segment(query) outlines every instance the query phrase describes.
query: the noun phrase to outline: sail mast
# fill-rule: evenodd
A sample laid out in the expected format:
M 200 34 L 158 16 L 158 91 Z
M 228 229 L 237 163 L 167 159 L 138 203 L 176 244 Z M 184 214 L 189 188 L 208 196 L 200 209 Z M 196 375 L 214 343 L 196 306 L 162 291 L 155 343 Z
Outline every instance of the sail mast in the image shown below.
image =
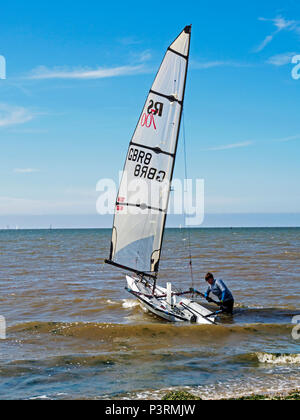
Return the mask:
M 170 194 L 170 186 L 173 176 L 185 93 L 190 46 L 191 26 L 187 26 L 169 47 L 166 53 L 149 93 L 129 147 L 116 203 L 110 257 L 106 262 L 115 266 L 121 268 L 156 279 L 159 265 Z
M 175 151 L 175 155 L 176 157 L 178 146 L 179 138 L 182 119 L 184 101 L 185 97 L 186 87 L 187 77 L 189 62 L 190 51 L 191 37 L 191 33 L 192 25 L 189 25 L 184 28 L 184 32 L 189 34 L 189 39 L 188 50 L 186 58 L 186 66 L 184 80 L 183 93 L 182 104 L 180 112 L 180 116 L 179 121 L 176 138 Z M 163 234 L 161 238 L 161 248 L 164 238 L 166 221 L 167 219 L 167 213 L 165 216 L 163 228 Z M 175 158 L 173 161 L 173 165 L 171 173 L 170 182 L 170 188 L 173 178 L 175 166 Z M 170 195 L 170 189 L 169 191 L 169 197 Z M 168 197 L 168 201 L 169 203 L 169 199 Z M 169 46 L 168 51 L 170 48 Z

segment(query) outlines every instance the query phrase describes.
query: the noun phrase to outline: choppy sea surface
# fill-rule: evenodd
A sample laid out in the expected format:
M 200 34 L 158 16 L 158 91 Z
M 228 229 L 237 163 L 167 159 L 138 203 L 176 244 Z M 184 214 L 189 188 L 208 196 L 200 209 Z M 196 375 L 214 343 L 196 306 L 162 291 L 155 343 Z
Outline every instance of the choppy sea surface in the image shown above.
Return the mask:
M 4 316 L 7 324 L 6 339 L 0 341 L 0 399 L 70 399 L 159 398 L 169 389 L 185 388 L 204 398 L 222 398 L 254 393 L 289 391 L 300 386 L 300 330 L 295 323 L 300 322 L 300 228 L 254 229 L 229 229 L 194 229 L 190 231 L 195 288 L 203 291 L 207 288 L 203 279 L 206 272 L 211 271 L 226 282 L 234 294 L 236 305 L 234 316 L 220 318 L 218 326 L 208 325 L 170 324 L 144 312 L 138 303 L 124 290 L 125 282 L 124 273 L 102 263 L 109 254 L 110 230 L 0 230 L 0 315 Z M 178 288 L 184 289 L 191 286 L 187 245 L 189 232 L 184 229 L 167 229 L 165 237 L 159 281 L 163 286 L 169 280 Z

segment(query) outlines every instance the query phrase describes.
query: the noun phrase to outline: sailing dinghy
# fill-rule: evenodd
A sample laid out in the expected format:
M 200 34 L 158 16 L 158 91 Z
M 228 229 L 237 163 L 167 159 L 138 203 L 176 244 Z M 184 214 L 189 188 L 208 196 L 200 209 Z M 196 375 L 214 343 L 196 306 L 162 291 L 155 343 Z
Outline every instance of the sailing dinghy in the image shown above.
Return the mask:
M 167 50 L 164 58 L 149 93 L 130 144 L 116 202 L 110 253 L 110 257 L 105 262 L 134 274 L 126 275 L 127 290 L 140 301 L 145 309 L 164 319 L 173 322 L 182 321 L 204 324 L 214 324 L 216 315 L 193 299 L 195 291 L 191 289 L 185 292 L 172 290 L 172 283 L 167 283 L 166 289 L 157 284 L 157 279 L 169 200 L 171 182 L 173 175 L 183 109 L 190 48 L 191 26 L 186 26 Z

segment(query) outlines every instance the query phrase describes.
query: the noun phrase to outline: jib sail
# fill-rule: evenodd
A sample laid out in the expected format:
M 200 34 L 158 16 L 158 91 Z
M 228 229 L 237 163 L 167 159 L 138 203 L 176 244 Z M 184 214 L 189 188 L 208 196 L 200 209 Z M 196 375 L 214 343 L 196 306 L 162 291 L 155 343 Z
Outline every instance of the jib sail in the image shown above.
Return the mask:
M 105 262 L 136 272 L 156 276 L 159 264 L 163 236 L 168 206 L 170 190 L 170 183 L 172 179 L 177 148 L 186 81 L 190 44 L 191 26 L 187 26 L 170 46 L 167 51 L 148 96 L 129 147 L 116 204 L 111 246 L 110 258 Z

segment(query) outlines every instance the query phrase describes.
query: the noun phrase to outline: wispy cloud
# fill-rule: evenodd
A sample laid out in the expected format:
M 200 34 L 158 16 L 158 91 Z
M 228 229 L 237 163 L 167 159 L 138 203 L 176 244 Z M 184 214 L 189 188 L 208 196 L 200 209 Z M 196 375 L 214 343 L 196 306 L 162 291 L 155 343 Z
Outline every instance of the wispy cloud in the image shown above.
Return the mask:
M 216 146 L 205 149 L 202 149 L 202 151 L 219 151 L 235 149 L 248 147 L 256 143 L 254 142 L 256 141 L 246 141 L 244 142 L 234 143 L 226 145 Z M 298 135 L 297 135 L 285 137 L 275 139 L 267 140 L 262 140 L 264 139 L 259 140 L 260 143 L 265 142 L 263 143 L 277 142 L 281 142 L 281 143 L 294 141 L 299 140 L 300 140 L 300 134 Z
M 150 60 L 151 60 L 152 56 L 152 55 L 149 49 L 147 50 L 145 50 L 140 53 L 138 59 L 141 63 L 146 62 Z
M 65 190 L 65 194 L 69 196 L 78 197 L 92 198 L 95 199 L 95 196 L 96 198 L 98 193 L 97 193 L 96 189 L 88 188 L 78 188 L 70 187 L 72 188 L 68 188 Z
M 259 52 L 261 51 L 273 40 L 274 36 L 275 35 L 268 35 L 263 41 L 257 48 L 255 48 L 254 52 Z
M 89 69 L 85 68 L 74 69 L 62 68 L 57 67 L 52 69 L 50 69 L 44 66 L 41 66 L 33 70 L 26 78 L 34 80 L 57 79 L 77 79 L 81 80 L 88 79 L 98 79 L 114 77 L 132 75 L 144 73 L 148 72 L 148 71 L 143 64 L 132 66 L 125 66 L 106 68 Z
M 238 148 L 242 148 L 250 146 L 253 144 L 253 141 L 248 141 L 244 142 L 236 143 L 225 145 L 217 146 L 205 149 L 203 150 L 206 151 L 218 151 L 234 149 Z
M 78 200 L 64 200 L 50 199 L 46 200 L 40 199 L 32 199 L 20 197 L 16 197 L 0 196 L 0 215 L 51 215 L 64 214 L 68 215 L 77 214 L 94 214 L 95 210 L 95 199 L 85 200 L 82 199 Z
M 12 171 L 15 173 L 22 174 L 27 174 L 40 172 L 40 170 L 39 169 L 29 168 L 16 168 Z
M 121 44 L 127 46 L 132 45 L 136 45 L 141 43 L 142 41 L 133 36 L 126 36 L 128 37 L 118 38 L 117 41 Z
M 276 139 L 273 141 L 280 142 L 287 142 L 296 140 L 300 139 L 300 135 L 294 135 L 296 136 L 292 136 Z
M 267 63 L 270 64 L 277 66 L 281 66 L 289 64 L 292 62 L 292 57 L 296 55 L 296 53 L 294 52 L 289 52 L 280 54 L 270 57 L 267 61 Z
M 140 51 L 130 51 L 129 54 L 129 59 L 132 67 L 133 66 L 139 66 L 144 64 L 148 62 L 152 59 L 152 52 L 148 49 Z M 146 68 L 143 69 L 146 71 Z
M 293 28 L 294 29 L 296 25 L 297 27 L 298 22 L 293 20 L 288 20 L 281 16 L 279 16 L 273 19 L 269 19 L 261 17 L 258 19 L 261 21 L 272 22 L 273 24 L 277 29 L 279 31 L 289 28 Z
M 12 106 L 5 104 L 0 104 L 0 128 L 3 127 L 12 126 L 25 123 L 30 121 L 34 118 L 34 114 L 28 110 L 22 107 L 18 107 Z
M 19 134 L 44 134 L 48 132 L 46 129 L 41 129 L 27 128 L 29 129 L 23 128 L 13 128 L 9 130 L 9 132 Z M 40 113 L 39 115 L 41 115 Z
M 197 61 L 191 60 L 191 68 L 194 69 L 208 69 L 218 67 L 247 67 L 250 65 L 249 64 L 233 61 L 227 60 L 222 60 L 202 61 Z
M 279 33 L 284 30 L 294 31 L 298 33 L 300 33 L 300 29 L 299 22 L 294 20 L 288 20 L 281 16 L 279 16 L 273 19 L 269 19 L 261 17 L 258 19 L 261 21 L 267 22 L 271 22 L 276 29 L 270 34 L 266 36 L 264 40 L 254 49 L 254 52 L 259 52 L 263 50 L 267 45 L 271 43 L 275 36 Z

